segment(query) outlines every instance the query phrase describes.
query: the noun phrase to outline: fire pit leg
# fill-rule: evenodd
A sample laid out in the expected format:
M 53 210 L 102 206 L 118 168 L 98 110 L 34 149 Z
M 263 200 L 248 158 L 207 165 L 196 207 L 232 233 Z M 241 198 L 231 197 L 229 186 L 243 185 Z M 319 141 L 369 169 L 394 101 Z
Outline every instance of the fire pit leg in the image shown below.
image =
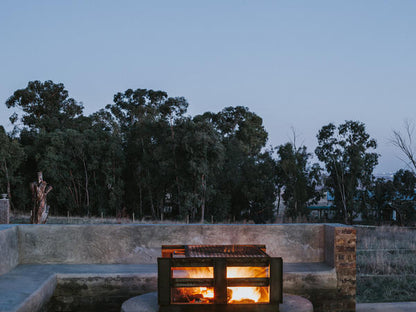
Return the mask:
M 227 304 L 227 289 L 226 268 L 226 263 L 225 259 L 216 259 L 215 262 L 214 266 L 215 266 L 214 272 L 215 276 L 214 275 L 215 285 L 215 303 L 218 304 Z

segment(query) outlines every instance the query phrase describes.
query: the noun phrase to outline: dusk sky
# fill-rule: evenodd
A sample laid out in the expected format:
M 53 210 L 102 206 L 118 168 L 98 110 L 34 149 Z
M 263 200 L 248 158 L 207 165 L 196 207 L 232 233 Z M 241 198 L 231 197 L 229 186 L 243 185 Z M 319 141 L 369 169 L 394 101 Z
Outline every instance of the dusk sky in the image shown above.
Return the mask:
M 184 96 L 189 102 L 189 114 L 194 115 L 209 111 L 216 112 L 227 106 L 245 106 L 262 117 L 269 136 L 269 144 L 276 146 L 291 140 L 291 127 L 299 134 L 298 143 L 304 143 L 312 153 L 316 146 L 316 135 L 321 127 L 330 122 L 338 124 L 348 120 L 358 120 L 364 122 L 370 135 L 378 141 L 378 152 L 381 156 L 376 172 L 394 171 L 406 165 L 398 159 L 400 152 L 389 143 L 393 129 L 402 129 L 404 120 L 416 120 L 416 1 L 225 1 L 35 1 L 1 0 L 0 6 L 0 124 L 11 130 L 8 118 L 13 111 L 7 109 L 4 103 L 15 90 L 26 87 L 28 81 L 34 80 L 62 82 L 73 98 L 84 103 L 85 114 L 93 113 L 111 102 L 114 94 L 130 88 L 142 88 L 168 91 L 169 96 Z

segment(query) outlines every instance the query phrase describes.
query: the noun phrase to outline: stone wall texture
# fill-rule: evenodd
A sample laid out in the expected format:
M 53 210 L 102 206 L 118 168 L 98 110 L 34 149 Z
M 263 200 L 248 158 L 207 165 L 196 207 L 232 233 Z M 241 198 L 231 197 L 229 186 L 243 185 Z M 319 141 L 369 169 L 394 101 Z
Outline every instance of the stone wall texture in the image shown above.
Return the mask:
M 301 295 L 313 303 L 315 312 L 355 312 L 356 278 L 356 231 L 351 227 L 338 224 L 325 224 L 218 225 L 182 224 L 159 225 L 126 224 L 124 225 L 38 225 L 0 226 L 0 250 L 5 252 L 0 253 L 0 274 L 6 272 L 18 264 L 155 264 L 161 253 L 161 245 L 190 244 L 265 244 L 269 255 L 283 258 L 284 263 L 296 263 L 304 269 L 285 276 L 290 282 L 283 286 L 285 292 Z M 118 302 L 130 295 L 128 278 L 110 276 L 106 279 L 76 278 L 60 281 L 51 304 L 59 310 L 66 310 L 71 302 L 76 306 L 85 306 L 89 299 L 91 307 L 101 302 Z M 149 289 L 143 289 L 139 292 L 153 291 L 155 280 L 149 281 L 138 279 L 137 285 L 149 285 Z M 308 263 L 323 266 L 321 272 L 308 271 Z M 104 298 L 100 295 L 105 293 L 110 295 Z M 77 295 L 69 295 L 75 290 Z
M 161 245 L 188 244 L 265 244 L 269 255 L 283 258 L 283 262 L 324 262 L 324 226 L 317 224 L 304 224 L 282 225 L 274 224 L 272 225 L 31 225 L 19 226 L 20 263 L 24 264 L 35 263 L 45 263 L 86 264 L 90 263 L 101 264 L 123 263 L 127 264 L 156 263 L 161 254 Z
M 0 275 L 8 272 L 18 265 L 19 256 L 18 253 L 18 227 L 10 225 L 0 225 Z
M 7 199 L 0 199 L 0 224 L 9 224 L 10 217 L 10 213 L 9 200 Z
M 325 237 L 333 237 L 333 241 L 327 241 L 326 244 L 329 248 L 333 250 L 333 265 L 335 268 L 337 276 L 337 289 L 333 296 L 330 295 L 325 298 L 320 299 L 322 311 L 345 312 L 356 311 L 356 231 L 354 228 L 345 226 L 337 226 L 325 225 L 325 231 L 329 233 Z

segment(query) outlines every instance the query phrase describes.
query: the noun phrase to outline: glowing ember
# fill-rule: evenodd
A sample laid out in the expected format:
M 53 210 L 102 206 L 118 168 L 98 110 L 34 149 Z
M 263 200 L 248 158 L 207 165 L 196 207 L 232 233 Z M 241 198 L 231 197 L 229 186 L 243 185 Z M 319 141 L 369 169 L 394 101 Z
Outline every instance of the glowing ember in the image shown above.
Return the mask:
M 242 287 L 227 287 L 227 302 L 232 304 L 234 303 L 238 303 L 242 304 L 249 303 L 269 302 L 269 287 Z M 212 303 L 214 298 L 214 289 L 211 287 L 189 287 L 187 288 L 177 288 L 173 297 L 175 302 L 198 303 Z M 227 267 L 227 278 L 260 278 L 269 277 L 269 273 L 268 268 L 262 267 Z M 194 267 L 192 268 L 182 268 L 179 270 L 173 270 L 173 277 L 178 278 L 213 278 L 213 268 L 209 267 L 198 268 Z

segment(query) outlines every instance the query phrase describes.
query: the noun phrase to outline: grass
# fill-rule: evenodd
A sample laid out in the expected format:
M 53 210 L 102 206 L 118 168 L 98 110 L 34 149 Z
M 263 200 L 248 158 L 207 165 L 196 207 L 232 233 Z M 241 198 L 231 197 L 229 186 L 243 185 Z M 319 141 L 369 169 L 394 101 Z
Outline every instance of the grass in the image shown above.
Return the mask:
M 407 301 L 416 301 L 416 230 L 396 227 L 383 227 L 361 228 L 357 228 L 357 302 L 384 302 Z

